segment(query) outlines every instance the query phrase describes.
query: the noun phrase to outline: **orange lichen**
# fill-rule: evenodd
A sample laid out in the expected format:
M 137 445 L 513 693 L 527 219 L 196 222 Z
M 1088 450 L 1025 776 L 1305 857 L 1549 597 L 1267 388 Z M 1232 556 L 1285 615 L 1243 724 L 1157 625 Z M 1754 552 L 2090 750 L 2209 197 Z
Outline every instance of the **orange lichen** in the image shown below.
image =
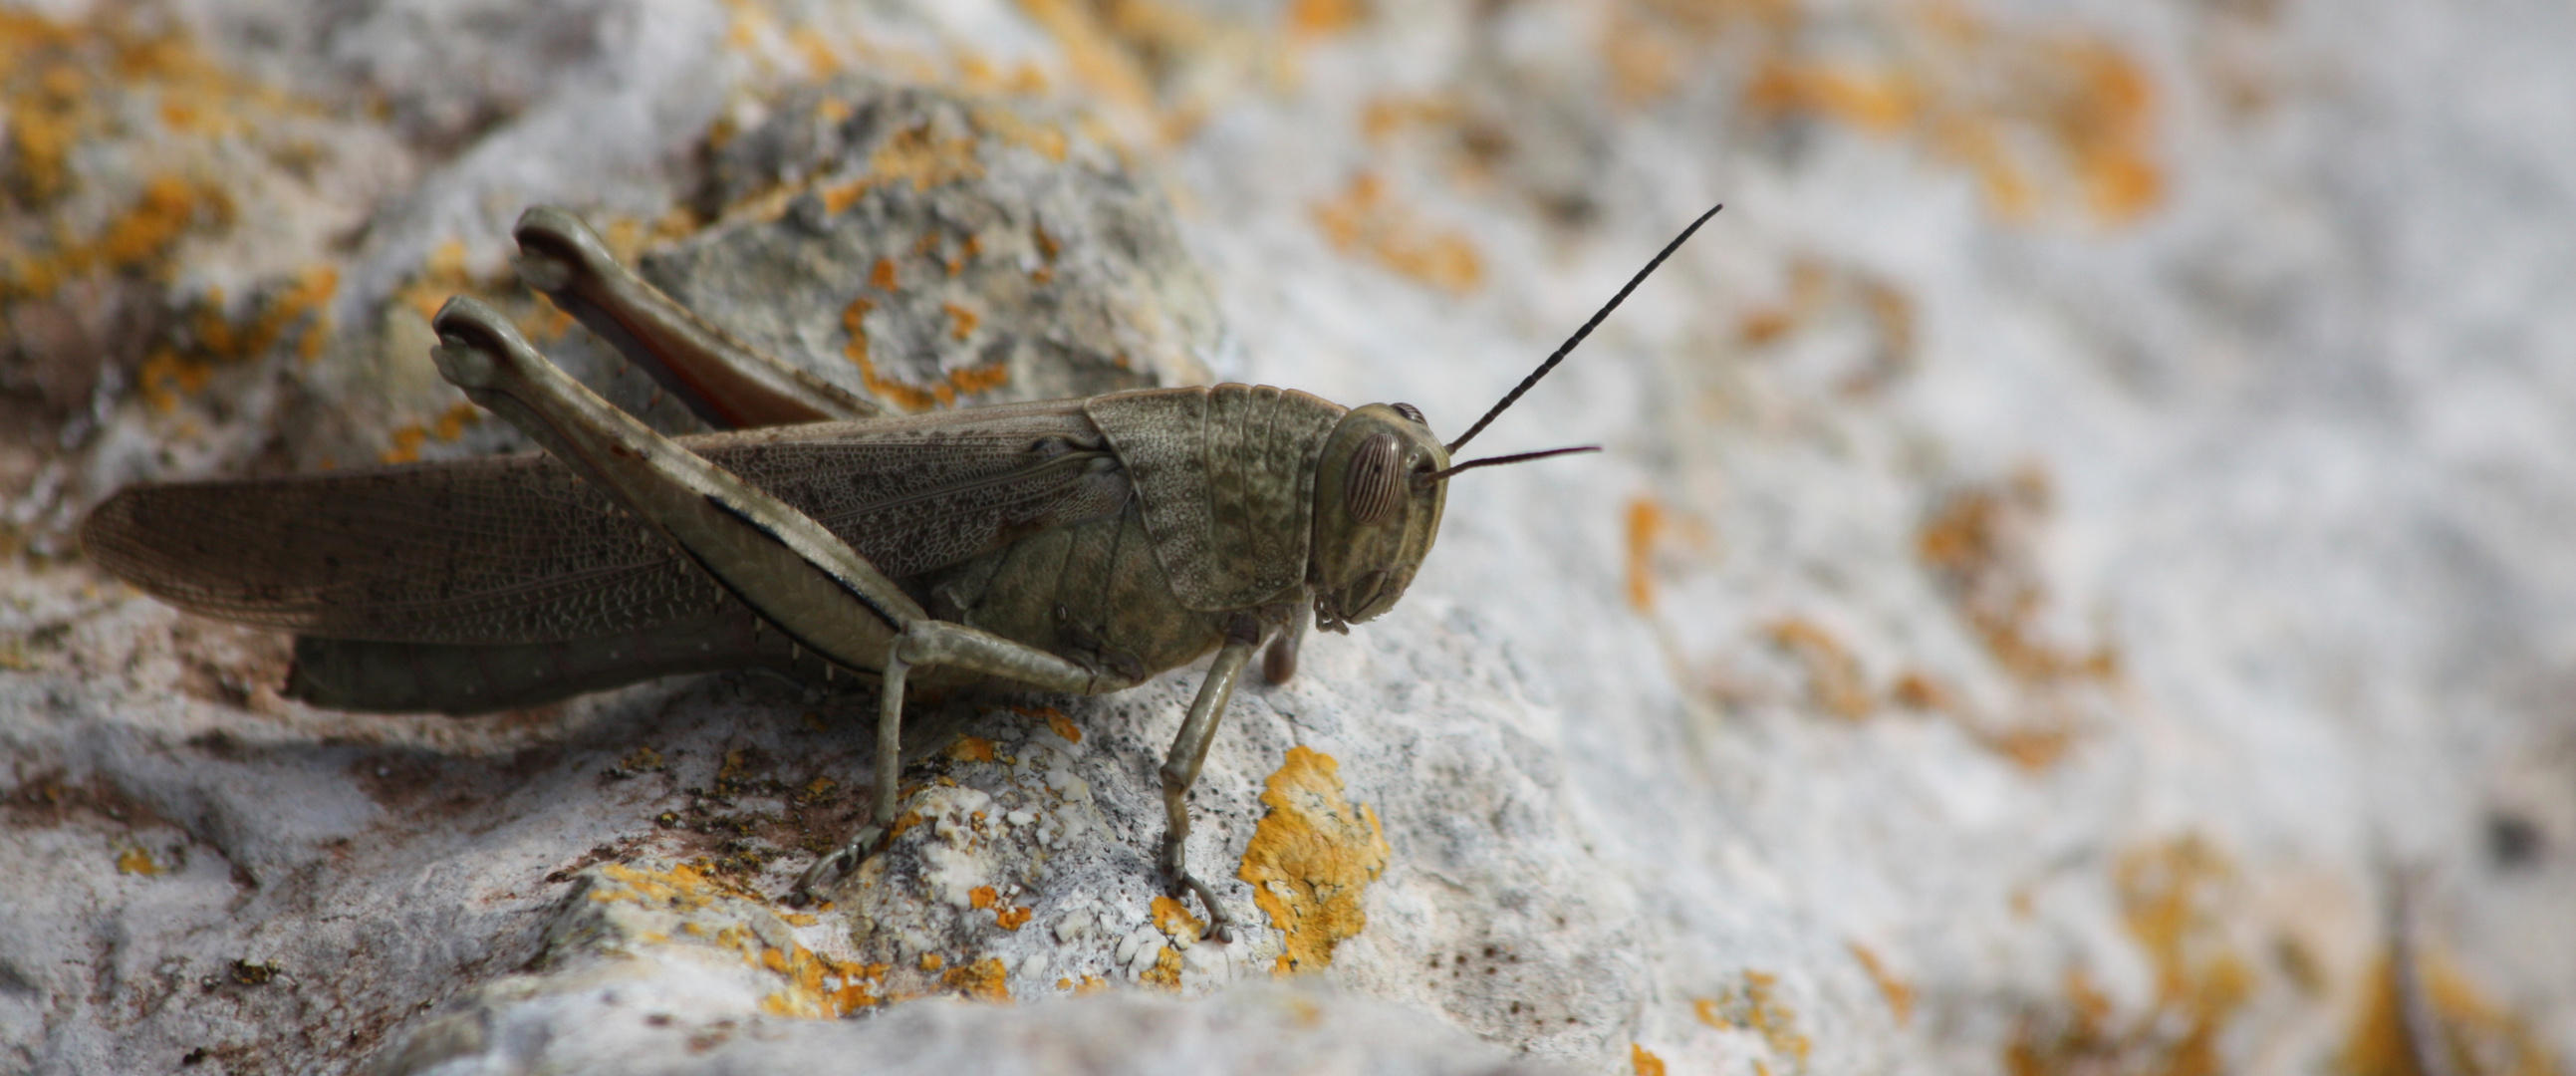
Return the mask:
M 220 188 L 164 174 L 147 181 L 131 208 L 109 220 L 98 239 L 85 243 L 67 237 L 47 254 L 0 248 L 6 271 L 0 278 L 0 297 L 50 294 L 70 280 L 108 273 L 160 275 L 178 242 L 192 232 L 213 231 L 229 225 L 235 215 L 232 201 Z
M 1911 125 L 1924 107 L 1924 91 L 1900 72 L 1862 70 L 1847 64 L 1799 64 L 1775 59 L 1756 74 L 1744 90 L 1744 104 L 1760 113 L 1811 113 L 1845 122 L 1874 134 L 1893 134 Z
M 1653 584 L 1652 557 L 1658 537 L 1666 526 L 1666 516 L 1660 506 L 1651 499 L 1639 497 L 1631 500 L 1625 515 L 1626 551 L 1626 593 L 1629 604 L 1640 613 L 1653 609 Z
M 960 737 L 948 750 L 949 757 L 959 761 L 992 762 L 996 759 L 995 742 L 989 739 L 969 735 Z
M 1901 1026 L 1909 1024 L 1915 1001 L 1915 989 L 1887 968 L 1874 951 L 1856 941 L 1846 943 L 1849 950 L 1878 988 L 1887 1002 L 1896 1021 Z
M 1279 974 L 1319 970 L 1328 965 L 1337 941 L 1357 935 L 1365 926 L 1364 890 L 1383 870 L 1391 852 L 1374 811 L 1364 806 L 1354 808 L 1346 799 L 1335 760 L 1302 746 L 1291 748 L 1281 767 L 1268 778 L 1261 801 L 1268 809 L 1249 842 L 1237 876 L 1253 887 L 1255 902 L 1283 934 L 1283 952 L 1273 968 Z
M 1973 487 L 1951 496 L 1934 511 L 1917 534 L 1917 555 L 1937 576 L 1958 612 L 2005 670 L 2027 683 L 2044 684 L 2078 680 L 2110 680 L 2118 675 L 2117 655 L 2107 646 L 2076 654 L 2041 638 L 2034 623 L 2047 597 L 2031 534 L 2052 499 L 2046 476 L 2027 468 L 1999 487 Z
M 2065 756 L 2075 743 L 2075 730 L 2060 724 L 2041 723 L 1998 728 L 1981 719 L 1957 692 L 1931 675 L 1918 670 L 1910 670 L 1900 675 L 1890 690 L 1890 698 L 1900 706 L 1937 713 L 1950 719 L 1977 743 L 1999 754 L 2026 770 L 2035 772 L 2047 769 Z
M 483 413 L 478 406 L 469 402 L 460 402 L 450 407 L 437 418 L 431 428 L 432 435 L 442 442 L 453 442 L 462 436 L 467 425 L 479 421 Z
M 1150 917 L 1155 927 L 1167 936 L 1177 939 L 1185 937 L 1195 940 L 1204 931 L 1205 923 L 1190 913 L 1180 901 L 1166 895 L 1157 895 L 1152 899 Z
M 974 311 L 953 303 L 943 303 L 942 308 L 950 317 L 952 322 L 951 335 L 953 340 L 964 341 L 972 334 L 978 323 L 979 317 Z
M 1089 3 L 1078 0 L 1020 0 L 1019 6 L 1034 21 L 1051 34 L 1061 48 L 1075 80 L 1112 105 L 1139 111 L 1149 109 L 1153 101 L 1151 85 L 1143 66 L 1126 49 Z
M 2232 867 L 2197 837 L 2185 837 L 2128 851 L 2120 857 L 2113 874 L 2124 926 L 2154 971 L 2155 987 L 2150 1009 L 2127 1021 L 2118 1020 L 2111 1001 L 2080 967 L 2069 967 L 2064 978 L 2064 1004 L 2056 1011 L 2026 1013 L 2006 1043 L 2005 1069 L 2014 1076 L 2110 1071 L 2199 1076 L 2225 1071 L 2218 1045 L 2230 1021 L 2244 1008 L 2253 990 L 2253 967 L 2232 944 L 2220 915 L 2235 904 Z
M 977 152 L 977 140 L 971 135 L 940 137 L 927 122 L 893 133 L 870 155 L 868 174 L 878 182 L 910 181 L 916 191 L 957 181 L 981 178 L 985 172 Z
M 420 272 L 395 294 L 397 299 L 417 313 L 425 321 L 434 318 L 439 308 L 454 294 L 475 289 L 476 283 L 467 268 L 467 250 L 459 239 L 449 238 L 432 250 Z
M 1061 163 L 1067 158 L 1071 145 L 1070 137 L 1061 129 L 1052 125 L 1034 122 L 1012 110 L 996 106 L 980 105 L 970 108 L 969 119 L 978 132 L 1000 138 L 1004 143 L 1036 151 L 1052 163 Z M 1024 65 L 1020 69 L 1021 77 L 1029 83 L 1042 87 L 1043 81 L 1034 68 Z
M 1794 1071 L 1804 1072 L 1812 1044 L 1808 1037 L 1796 1030 L 1796 1013 L 1777 996 L 1777 976 L 1748 968 L 1743 974 L 1741 985 L 1727 990 L 1721 997 L 1693 999 L 1695 1015 L 1701 1022 L 1715 1028 L 1751 1031 L 1760 1036 L 1773 1055 L 1790 1061 Z
M 899 284 L 896 265 L 891 259 L 881 258 L 873 265 L 869 278 L 869 286 L 883 292 L 892 292 L 898 290 Z
M 804 63 L 809 76 L 820 77 L 836 73 L 843 65 L 843 60 L 838 51 L 820 31 L 810 26 L 794 26 L 786 31 L 788 45 Z
M 945 959 L 942 955 L 934 953 L 923 953 L 919 958 L 918 962 L 921 969 L 927 971 L 939 971 L 945 966 Z
M 1003 1003 L 1012 1000 L 1007 985 L 1007 973 L 1001 958 L 991 957 L 978 961 L 962 964 L 945 972 L 941 980 L 943 988 L 959 992 L 973 1000 L 995 1003 Z
M 1648 1050 L 1640 1043 L 1632 1042 L 1630 1061 L 1635 1076 L 1666 1076 L 1667 1070 L 1666 1063 L 1657 1055 Z
M 420 450 L 427 437 L 427 430 L 419 424 L 412 423 L 397 427 L 388 434 L 391 444 L 378 455 L 378 462 L 384 464 L 400 464 L 419 462 Z
M 1292 0 L 1285 17 L 1286 26 L 1293 37 L 1309 40 L 1345 31 L 1359 23 L 1367 15 L 1361 0 Z
M 758 948 L 757 964 L 788 980 L 786 989 L 766 995 L 759 1004 L 763 1012 L 776 1016 L 811 1019 L 836 1019 L 889 1000 L 875 991 L 889 967 L 884 964 L 847 963 L 815 953 L 799 944 L 787 950 L 761 945 L 750 932 L 741 932 L 741 936 L 721 937 L 718 941 Z M 726 935 L 732 935 L 740 928 L 729 928 Z
M 2486 997 L 2469 978 L 2439 955 L 2428 950 L 2415 953 L 2422 994 L 2441 1042 L 2418 1044 L 2410 1037 L 2394 954 L 2383 954 L 2374 962 L 2361 1008 L 2351 1028 L 2340 1059 L 2348 1076 L 2429 1076 L 2418 1063 L 2419 1054 L 2435 1049 L 2449 1054 L 2449 1071 L 2469 1076 L 2557 1076 L 2564 1071 L 2527 1023 Z
M 1381 179 L 1365 170 L 1355 175 L 1340 195 L 1312 206 L 1311 215 L 1332 246 L 1347 254 L 1365 254 L 1391 270 L 1456 295 L 1475 291 L 1482 281 L 1481 259 L 1473 243 L 1460 231 L 1426 227 L 1390 198 Z
M 996 924 L 1004 930 L 1017 931 L 1031 920 L 1034 913 L 1033 908 L 1026 906 L 1013 906 L 998 909 L 996 913 Z
M 1361 122 L 1363 135 L 1372 143 L 1383 143 L 1398 131 L 1412 127 L 1448 127 L 1460 121 L 1464 114 L 1457 102 L 1448 96 L 1388 96 L 1371 99 L 1363 108 Z
M 149 355 L 137 375 L 138 387 L 153 410 L 165 414 L 173 412 L 183 397 L 200 391 L 212 376 L 213 366 L 203 360 L 184 356 L 169 348 L 161 348 Z
M 1819 626 L 1803 619 L 1789 618 L 1771 624 L 1768 633 L 1774 643 L 1798 659 L 1807 672 L 1810 698 L 1832 715 L 1853 721 L 1868 716 L 1876 704 L 1867 686 L 1859 661 L 1845 646 Z
M 1022 706 L 1012 706 L 1014 711 L 1023 715 L 1042 718 L 1053 732 L 1070 743 L 1081 743 L 1083 733 L 1066 715 L 1056 708 L 1041 706 L 1032 707 Z
M 1143 971 L 1138 978 L 1141 984 L 1169 991 L 1177 991 L 1181 984 L 1183 960 L 1178 949 L 1166 945 L 1157 947 L 1154 966 Z
M 1601 53 L 1611 77 L 1611 96 L 1622 105 L 1637 106 L 1666 96 L 1678 85 L 1685 59 L 1668 34 L 1651 21 L 1639 17 L 1624 8 L 1613 8 L 1606 20 L 1601 42 Z
M 865 296 L 854 298 L 843 312 L 842 322 L 850 338 L 844 349 L 845 356 L 858 368 L 863 382 L 874 397 L 908 413 L 955 405 L 960 397 L 993 391 L 1009 383 L 1010 371 L 1006 362 L 1001 361 L 945 372 L 939 381 L 926 388 L 880 374 L 872 358 L 863 318 L 874 309 L 874 302 Z M 880 260 L 875 276 L 891 281 L 893 274 L 891 262 Z M 952 316 L 965 314 L 964 328 L 972 329 L 972 314 L 950 306 Z
M 156 861 L 148 850 L 138 847 L 130 847 L 118 852 L 115 862 L 118 873 L 150 877 L 169 873 L 170 868 Z
M 2073 203 L 2107 226 L 2130 223 L 2162 203 L 2164 185 L 2155 145 L 2156 88 L 2139 63 L 2105 40 L 2081 35 L 2010 31 L 1988 24 L 1955 4 L 1930 4 L 1884 26 L 1889 42 L 1884 59 L 1812 58 L 1786 47 L 1748 80 L 1741 97 L 1747 110 L 1762 117 L 1804 116 L 1846 125 L 1875 137 L 1905 139 L 1974 174 L 1990 206 L 2004 219 L 2029 219 L 2049 203 Z
M 998 902 L 998 895 L 995 887 L 988 885 L 971 889 L 969 907 L 980 910 L 993 907 Z

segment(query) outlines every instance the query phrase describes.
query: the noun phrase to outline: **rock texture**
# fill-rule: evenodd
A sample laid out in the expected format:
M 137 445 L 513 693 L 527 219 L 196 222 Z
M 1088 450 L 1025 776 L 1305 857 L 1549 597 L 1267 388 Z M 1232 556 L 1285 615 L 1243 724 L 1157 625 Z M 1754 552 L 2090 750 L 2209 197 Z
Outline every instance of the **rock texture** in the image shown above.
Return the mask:
M 2576 1046 L 2576 738 L 2567 713 L 2576 636 L 2568 275 L 2567 11 L 2523 5 L 2134 5 L 1114 3 L 95 2 L 0 11 L 0 863 L 0 1070 L 302 1072 L 1005 1070 L 2347 1072 L 2566 1072 Z M 286 640 L 171 613 L 85 565 L 70 538 L 82 511 L 123 482 L 451 457 L 517 446 L 435 379 L 424 320 L 449 293 L 483 294 L 611 397 L 673 429 L 689 418 L 512 280 L 505 230 L 526 203 L 565 203 L 709 317 L 820 373 L 910 409 L 1221 377 L 1419 406 L 1439 431 L 1463 430 L 1690 216 L 1719 199 L 1731 208 L 1468 455 L 1602 442 L 1607 454 L 1461 475 L 1440 546 L 1395 614 L 1310 644 L 1295 682 L 1239 695 L 1195 795 L 1192 852 L 1244 933 L 1217 945 L 1152 883 L 1158 761 L 1201 672 L 1104 699 L 962 698 L 928 710 L 907 745 L 907 827 L 830 908 L 785 905 L 787 882 L 865 810 L 869 700 L 745 675 L 680 679 L 482 719 L 345 715 L 279 701 Z

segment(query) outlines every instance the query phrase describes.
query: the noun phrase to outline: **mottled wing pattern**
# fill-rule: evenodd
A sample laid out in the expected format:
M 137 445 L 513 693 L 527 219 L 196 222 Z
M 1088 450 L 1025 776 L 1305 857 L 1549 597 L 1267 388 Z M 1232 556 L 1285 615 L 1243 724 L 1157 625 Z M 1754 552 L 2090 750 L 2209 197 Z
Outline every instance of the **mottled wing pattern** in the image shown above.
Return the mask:
M 1263 386 L 1230 385 L 1126 392 L 1092 398 L 1083 405 L 1120 456 L 1137 491 L 1155 548 L 1175 593 L 1188 608 L 1205 611 L 1247 607 L 1268 601 L 1304 581 L 1312 535 L 1313 469 L 1325 443 L 1347 409 L 1306 393 Z
M 402 642 L 504 644 L 596 638 L 706 613 L 722 600 L 721 590 L 671 544 L 551 458 L 524 456 L 291 478 L 147 485 L 124 490 L 99 507 L 84 526 L 83 544 L 102 567 L 193 613 L 327 637 Z M 1126 481 L 1076 402 L 711 435 L 682 442 L 815 517 L 895 578 L 962 561 L 1028 530 L 1114 511 L 1127 499 Z
M 1127 480 L 1096 427 L 1073 401 L 1050 401 L 864 422 L 718 435 L 698 449 L 725 467 L 817 520 L 891 577 L 903 578 L 955 564 L 1031 532 L 1116 512 L 1128 497 Z

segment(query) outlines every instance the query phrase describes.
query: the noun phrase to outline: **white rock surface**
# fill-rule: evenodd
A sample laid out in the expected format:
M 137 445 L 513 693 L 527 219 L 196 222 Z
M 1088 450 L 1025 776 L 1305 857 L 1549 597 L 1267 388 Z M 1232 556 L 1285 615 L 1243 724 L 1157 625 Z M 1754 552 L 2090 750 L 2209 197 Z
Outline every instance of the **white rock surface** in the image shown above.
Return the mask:
M 1464 1070 L 1512 1053 L 1595 1071 L 2403 1071 L 2381 990 L 2391 873 L 2415 869 L 2432 1001 L 2478 1073 L 2576 1059 L 2576 543 L 2576 437 L 2569 434 L 2576 123 L 2563 6 L 1506 3 L 1206 5 L 658 3 L 273 3 L 43 6 L 0 29 L 10 151 L 0 488 L 12 557 L 0 594 L 1 1069 L 41 1071 L 716 1071 L 861 1068 Z M 1221 376 L 1414 405 L 1459 431 L 1706 202 L 1731 208 L 1470 454 L 1600 441 L 1607 454 L 1461 476 L 1440 547 L 1396 614 L 1310 646 L 1297 682 L 1239 696 L 1200 786 L 1192 854 L 1254 930 L 1219 946 L 1153 922 L 1154 766 L 1199 673 L 1106 699 L 959 703 L 930 725 L 912 827 L 849 900 L 807 914 L 770 900 L 863 800 L 864 707 L 745 678 L 680 679 L 520 714 L 463 720 L 328 714 L 274 699 L 283 640 L 179 616 L 97 575 L 67 544 L 79 512 L 121 482 L 470 451 L 402 313 L 422 296 L 503 285 L 503 230 L 525 202 L 563 201 L 640 230 L 694 196 L 710 126 L 741 132 L 828 66 L 1090 111 L 1090 133 L 1167 188 L 1232 338 L 1206 355 Z M 1326 757 L 1387 848 L 1315 992 L 1264 983 L 1294 945 L 1236 874 L 1299 747 Z M 55 173 L 35 149 L 52 122 L 75 135 Z M 1343 839 L 1324 863 L 1369 866 L 1368 841 Z

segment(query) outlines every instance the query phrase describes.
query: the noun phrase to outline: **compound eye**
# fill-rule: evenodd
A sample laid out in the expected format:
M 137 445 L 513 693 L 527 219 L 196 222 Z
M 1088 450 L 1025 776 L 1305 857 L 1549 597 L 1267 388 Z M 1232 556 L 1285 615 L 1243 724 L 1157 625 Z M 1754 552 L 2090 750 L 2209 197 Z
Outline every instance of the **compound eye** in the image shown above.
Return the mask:
M 1424 425 L 1427 429 L 1427 420 L 1421 411 L 1408 403 L 1399 402 L 1388 405 L 1395 411 L 1418 425 Z
M 1401 449 L 1396 436 L 1378 432 L 1366 438 L 1352 455 L 1344 487 L 1346 510 L 1355 523 L 1374 526 L 1391 516 L 1402 494 L 1403 483 L 1399 480 Z

